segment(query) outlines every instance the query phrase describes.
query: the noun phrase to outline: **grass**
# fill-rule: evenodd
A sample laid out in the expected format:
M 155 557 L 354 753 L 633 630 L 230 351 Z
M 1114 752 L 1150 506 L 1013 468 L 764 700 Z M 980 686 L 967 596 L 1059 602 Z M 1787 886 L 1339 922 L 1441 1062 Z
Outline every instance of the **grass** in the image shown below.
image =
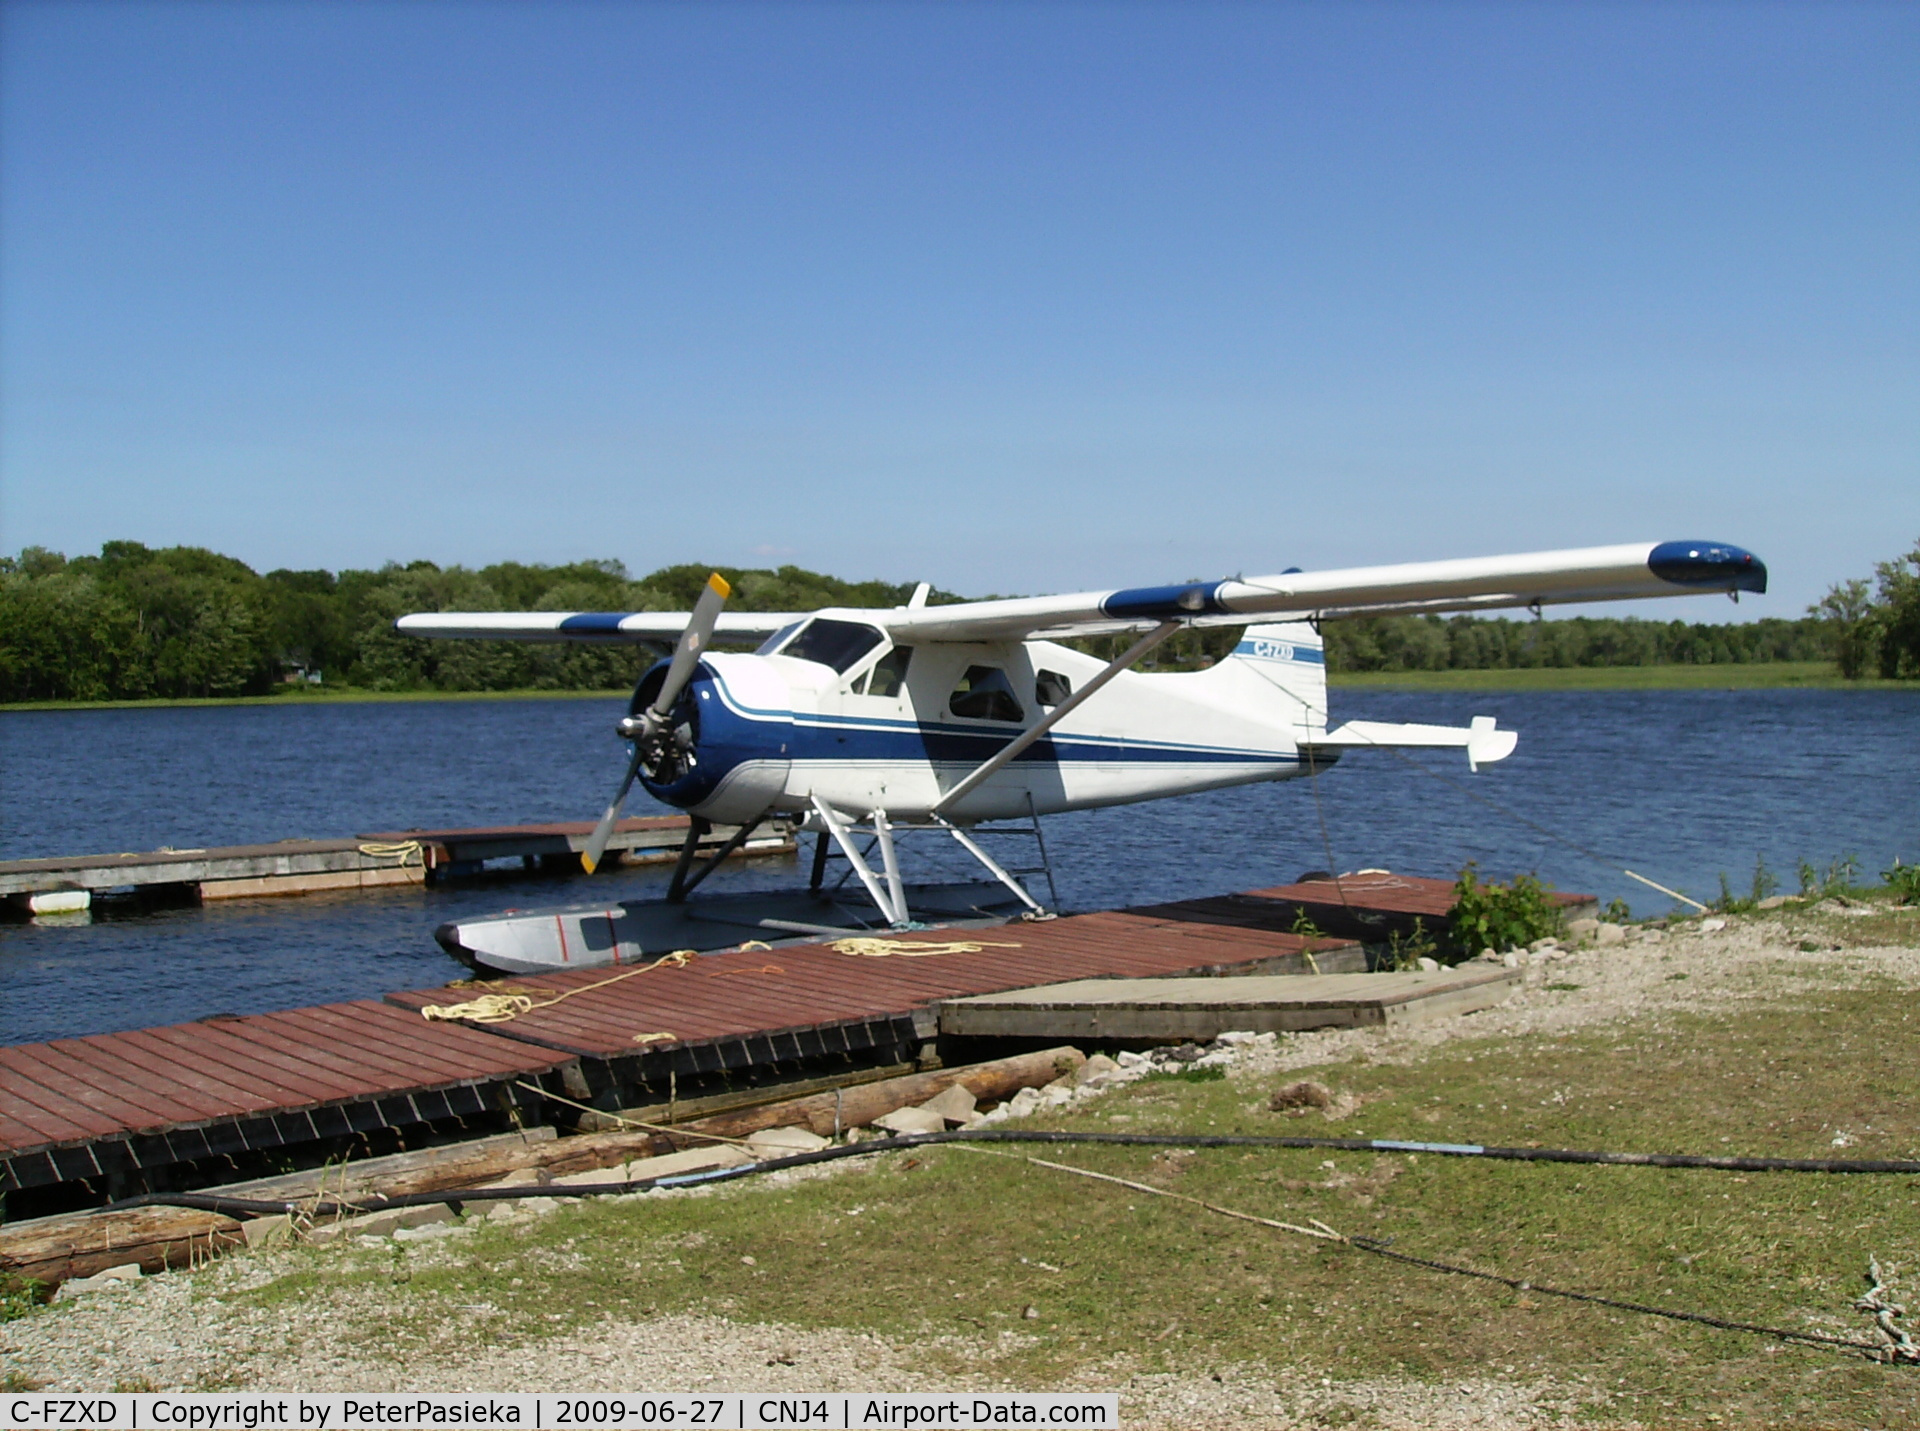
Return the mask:
M 1766 688 L 1871 689 L 1920 689 L 1914 681 L 1845 680 L 1836 675 L 1831 662 L 1776 662 L 1743 664 L 1686 664 L 1641 666 L 1331 673 L 1328 680 L 1333 687 L 1379 687 L 1438 691 L 1529 690 L 1759 689 Z
M 979 1370 L 963 1349 L 993 1347 L 995 1379 L 1037 1390 L 1076 1373 L 1113 1385 L 1134 1370 L 1204 1377 L 1230 1365 L 1307 1368 L 1340 1382 L 1383 1374 L 1447 1383 L 1490 1376 L 1555 1382 L 1607 1400 L 1594 1417 L 1656 1425 L 1920 1425 L 1920 1370 L 1624 1313 L 1392 1264 L 1003 1157 L 946 1148 L 883 1156 L 864 1172 L 781 1187 L 744 1184 L 703 1197 L 563 1208 L 532 1229 L 482 1226 L 454 1266 L 394 1268 L 322 1258 L 248 1296 L 294 1304 L 343 1284 L 381 1283 L 389 1316 L 367 1327 L 368 1344 L 400 1358 L 444 1335 L 507 1343 L 583 1333 L 601 1319 L 679 1312 L 869 1332 L 909 1343 L 933 1365 Z M 1132 1131 L 1281 1132 L 1582 1148 L 1831 1156 L 1842 1134 L 1853 1157 L 1920 1157 L 1920 1065 L 1909 1055 L 1920 1027 L 1913 993 L 1867 973 L 1781 964 L 1724 1011 L 1665 1016 L 1559 1036 L 1453 1041 L 1406 1067 L 1354 1059 L 1257 1079 L 1154 1078 L 1032 1125 Z M 1079 1147 L 1034 1152 L 1270 1217 L 1392 1239 L 1397 1250 L 1622 1299 L 1873 1341 L 1867 1319 L 1851 1310 L 1870 1252 L 1890 1269 L 1896 1299 L 1920 1294 L 1920 1227 L 1910 1214 L 1920 1179 L 1498 1163 L 1440 1157 Z M 1360 1101 L 1360 1112 L 1336 1125 L 1266 1111 L 1273 1087 L 1308 1076 Z M 1920 943 L 1920 915 L 1830 921 L 1856 943 L 1883 919 L 1904 944 Z

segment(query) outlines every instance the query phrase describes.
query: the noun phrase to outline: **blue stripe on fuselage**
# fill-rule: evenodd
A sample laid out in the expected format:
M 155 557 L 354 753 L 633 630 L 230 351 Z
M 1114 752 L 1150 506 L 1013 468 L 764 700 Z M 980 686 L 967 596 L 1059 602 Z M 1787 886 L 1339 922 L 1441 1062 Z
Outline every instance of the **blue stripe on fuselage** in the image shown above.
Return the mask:
M 665 786 L 642 777 L 647 789 L 658 798 L 685 808 L 707 799 L 731 771 L 748 761 L 773 759 L 890 764 L 922 763 L 972 765 L 985 761 L 1021 733 L 1018 729 L 996 730 L 967 725 L 855 716 L 798 716 L 794 712 L 744 707 L 720 678 L 703 665 L 694 683 L 699 709 L 698 763 L 680 780 Z M 1058 734 L 1041 738 L 1015 758 L 1016 765 L 1297 764 L 1300 758 L 1292 748 L 1236 748 L 1098 736 Z

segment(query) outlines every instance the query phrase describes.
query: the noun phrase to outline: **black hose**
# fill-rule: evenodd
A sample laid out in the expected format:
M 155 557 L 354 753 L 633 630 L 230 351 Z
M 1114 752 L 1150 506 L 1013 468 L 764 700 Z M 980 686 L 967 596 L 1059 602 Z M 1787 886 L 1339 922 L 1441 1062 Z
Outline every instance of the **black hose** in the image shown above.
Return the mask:
M 719 1183 L 797 1167 L 945 1143 L 987 1143 L 1316 1149 L 1355 1152 L 1404 1152 L 1517 1161 L 1628 1165 L 1752 1172 L 1920 1175 L 1920 1161 L 1768 1158 L 1521 1148 L 1384 1140 L 1238 1135 L 961 1129 L 867 1141 L 699 1173 L 607 1183 L 459 1189 L 320 1202 L 263 1200 L 207 1193 L 149 1193 L 110 1203 L 102 1211 L 161 1205 L 179 1206 L 236 1216 L 268 1216 L 298 1210 L 317 1217 L 352 1215 L 406 1207 L 531 1198 L 605 1196 L 669 1187 Z

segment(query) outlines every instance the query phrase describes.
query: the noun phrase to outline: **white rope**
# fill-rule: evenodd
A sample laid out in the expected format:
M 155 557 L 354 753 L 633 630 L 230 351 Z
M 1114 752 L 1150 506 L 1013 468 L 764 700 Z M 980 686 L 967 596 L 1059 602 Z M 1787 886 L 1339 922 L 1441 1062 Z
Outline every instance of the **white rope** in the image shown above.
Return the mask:
M 827 946 L 844 955 L 869 958 L 898 957 L 914 958 L 956 954 L 978 953 L 990 948 L 1016 949 L 1023 947 L 1019 943 L 966 941 L 934 942 L 920 942 L 872 937 L 857 937 L 834 941 Z

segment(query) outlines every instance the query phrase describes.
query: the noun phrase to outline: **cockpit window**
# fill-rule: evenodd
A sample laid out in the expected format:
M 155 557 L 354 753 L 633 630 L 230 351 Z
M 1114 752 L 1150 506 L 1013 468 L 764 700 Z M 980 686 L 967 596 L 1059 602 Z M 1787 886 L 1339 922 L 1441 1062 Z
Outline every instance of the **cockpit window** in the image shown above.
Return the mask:
M 793 622 L 779 629 L 758 647 L 755 654 L 764 656 L 773 654 L 800 629 L 804 622 Z
M 1071 680 L 1067 676 L 1048 670 L 1040 670 L 1036 677 L 1036 700 L 1042 707 L 1051 707 L 1059 705 L 1071 695 L 1073 688 Z
M 861 693 L 884 698 L 896 698 L 900 694 L 913 653 L 911 647 L 894 647 L 877 661 L 862 683 Z
M 779 654 L 824 664 L 843 674 L 884 639 L 881 630 L 863 624 L 825 619 L 814 619 L 785 646 L 779 649 Z
M 1025 718 L 1005 672 L 997 668 L 985 666 L 970 666 L 949 699 L 949 709 L 955 715 L 963 717 L 1018 722 Z

